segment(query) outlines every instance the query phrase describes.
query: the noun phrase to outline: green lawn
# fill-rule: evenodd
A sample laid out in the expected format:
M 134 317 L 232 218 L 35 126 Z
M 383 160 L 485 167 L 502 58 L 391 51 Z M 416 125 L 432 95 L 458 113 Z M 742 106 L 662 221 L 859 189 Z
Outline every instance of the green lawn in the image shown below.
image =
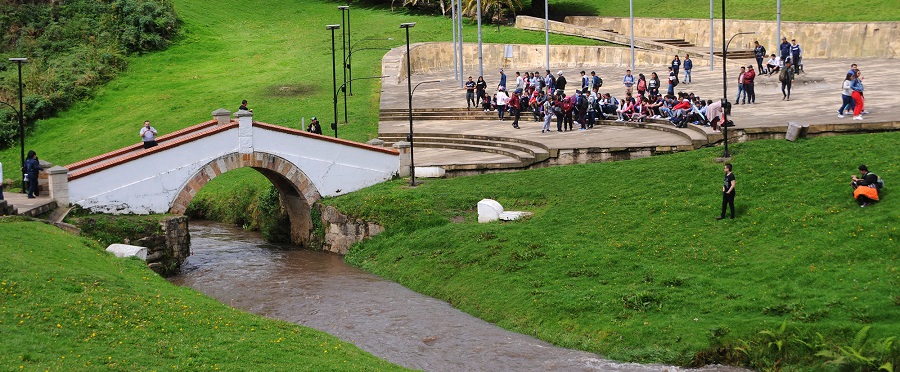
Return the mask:
M 0 227 L 0 297 L 0 364 L 7 370 L 247 370 L 340 370 L 347 371 L 400 369 L 328 334 L 285 322 L 267 319 L 237 310 L 190 289 L 174 286 L 148 269 L 143 261 L 118 259 L 105 252 L 95 242 L 72 236 L 50 225 L 41 223 L 1 219 Z
M 349 214 L 382 222 L 387 232 L 352 249 L 346 260 L 510 330 L 536 335 L 557 345 L 597 352 L 619 360 L 686 364 L 717 361 L 767 368 L 766 340 L 759 331 L 774 331 L 787 321 L 784 365 L 817 369 L 825 359 L 813 357 L 816 352 L 850 344 L 853 334 L 867 325 L 874 340 L 900 335 L 900 283 L 898 239 L 900 201 L 890 186 L 882 203 L 860 209 L 852 199 L 849 178 L 861 161 L 889 181 L 900 177 L 900 158 L 896 151 L 900 133 L 815 138 L 794 143 L 783 141 L 759 141 L 734 145 L 738 219 L 718 221 L 723 166 L 712 161 L 722 149 L 710 149 L 623 162 L 582 165 L 442 180 L 429 180 L 416 189 L 408 189 L 398 180 L 326 201 Z M 478 224 L 475 205 L 482 198 L 496 198 L 506 209 L 535 212 L 533 217 L 522 222 Z M 747 360 L 734 350 L 745 341 L 763 354 Z M 719 344 L 733 355 L 718 356 Z M 817 345 L 816 331 L 825 338 Z

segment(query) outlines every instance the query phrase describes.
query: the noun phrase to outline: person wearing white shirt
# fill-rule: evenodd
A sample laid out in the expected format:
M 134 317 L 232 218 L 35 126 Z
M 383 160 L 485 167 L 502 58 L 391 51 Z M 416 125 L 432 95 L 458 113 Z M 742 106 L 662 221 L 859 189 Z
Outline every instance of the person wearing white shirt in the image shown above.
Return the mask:
M 146 120 L 144 123 L 144 127 L 140 130 L 140 135 L 142 139 L 144 149 L 147 149 L 156 146 L 157 144 L 155 140 L 157 134 L 158 134 L 157 130 L 150 125 L 150 121 Z
M 496 98 L 496 105 L 498 112 L 500 122 L 503 121 L 505 117 L 506 106 L 509 100 L 509 96 L 506 93 L 504 87 L 501 86 L 495 96 Z

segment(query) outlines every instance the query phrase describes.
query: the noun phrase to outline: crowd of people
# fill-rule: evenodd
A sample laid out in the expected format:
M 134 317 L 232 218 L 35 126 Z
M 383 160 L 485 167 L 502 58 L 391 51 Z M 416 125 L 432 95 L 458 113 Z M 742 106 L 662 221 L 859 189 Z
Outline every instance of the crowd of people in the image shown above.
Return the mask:
M 604 80 L 594 71 L 580 71 L 576 81 L 570 83 L 562 70 L 554 74 L 550 70 L 530 72 L 515 72 L 515 81 L 508 80 L 503 68 L 499 72 L 499 82 L 493 95 L 488 92 L 488 84 L 482 75 L 475 80 L 470 76 L 465 84 L 467 107 L 497 112 L 499 121 L 511 120 L 512 128 L 520 128 L 519 123 L 523 114 L 530 115 L 534 121 L 543 122 L 542 133 L 552 132 L 551 123 L 556 120 L 556 132 L 592 129 L 598 120 L 633 121 L 642 121 L 647 118 L 668 118 L 673 125 L 684 127 L 689 123 L 712 126 L 714 132 L 718 130 L 723 111 L 720 103 L 702 99 L 691 92 L 676 92 L 676 88 L 683 80 L 685 84 L 691 84 L 693 63 L 689 55 L 685 55 L 683 61 L 677 54 L 667 68 L 668 72 L 664 86 L 657 72 L 652 72 L 648 77 L 641 73 L 636 76 L 629 69 L 623 77 L 624 97 L 618 98 L 609 92 L 600 93 Z M 742 79 L 749 102 L 755 102 L 752 86 L 752 76 L 742 75 Z M 679 74 L 682 70 L 685 78 L 679 80 Z

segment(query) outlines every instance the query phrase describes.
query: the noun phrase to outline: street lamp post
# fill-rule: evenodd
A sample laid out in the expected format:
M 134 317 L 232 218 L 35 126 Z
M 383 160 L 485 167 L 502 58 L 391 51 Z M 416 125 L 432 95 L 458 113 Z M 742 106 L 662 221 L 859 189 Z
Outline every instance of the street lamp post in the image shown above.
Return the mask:
M 336 70 L 335 45 L 335 29 L 339 29 L 341 25 L 326 25 L 326 30 L 331 30 L 332 34 L 332 56 L 333 78 L 333 93 L 335 98 L 333 101 L 333 107 L 334 113 L 332 125 L 332 129 L 334 130 L 334 136 L 336 139 L 338 135 L 337 124 L 338 120 L 337 115 L 337 99 Z
M 348 77 L 347 74 L 346 63 L 348 56 L 347 52 L 348 46 L 348 39 L 349 27 L 346 22 L 345 17 L 345 10 L 349 15 L 349 6 L 339 6 L 338 9 L 341 10 L 342 18 L 342 23 L 344 26 L 342 29 L 342 52 L 343 56 L 342 60 L 343 82 L 345 85 L 348 81 Z M 346 124 L 348 120 L 347 113 L 347 108 L 346 101 L 347 93 L 345 88 L 344 91 L 344 121 Z
M 413 127 L 412 104 L 411 66 L 410 59 L 410 46 L 409 29 L 416 26 L 416 22 L 411 22 L 409 23 L 401 23 L 400 28 L 405 28 L 406 38 L 406 47 L 407 51 L 406 56 L 407 68 L 408 102 L 409 131 L 410 153 L 410 186 L 415 186 L 415 174 L 413 156 Z
M 20 145 L 20 159 L 22 170 L 25 166 L 25 153 L 24 138 L 25 134 L 24 130 L 24 116 L 22 70 L 22 64 L 28 62 L 27 58 L 17 57 L 19 58 L 9 58 L 9 61 L 17 63 L 18 69 L 19 97 L 19 108 L 18 112 Z M 27 188 L 23 179 L 23 193 L 27 192 Z
M 722 127 L 725 146 L 722 158 L 729 158 L 730 154 L 728 150 L 728 127 L 731 126 L 727 118 L 729 109 L 728 108 L 729 104 L 727 100 L 727 51 L 731 41 L 736 37 L 740 35 L 751 34 L 756 34 L 759 32 L 741 32 L 734 35 L 726 41 L 725 36 L 725 0 L 722 0 L 722 29 L 723 51 L 723 97 L 721 103 L 723 111 L 723 116 Z

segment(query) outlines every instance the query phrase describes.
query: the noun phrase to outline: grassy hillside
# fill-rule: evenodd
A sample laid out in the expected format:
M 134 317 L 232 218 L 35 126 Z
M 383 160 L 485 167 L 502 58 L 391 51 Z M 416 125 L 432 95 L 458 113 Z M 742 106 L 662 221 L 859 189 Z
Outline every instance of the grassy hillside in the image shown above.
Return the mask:
M 71 236 L 52 226 L 41 223 L 0 219 L 0 291 L 0 363 L 7 370 L 93 370 L 99 368 L 114 370 L 161 370 L 165 369 L 212 370 L 383 370 L 400 369 L 328 334 L 285 322 L 270 320 L 236 310 L 189 289 L 174 286 L 148 269 L 143 261 L 116 259 L 92 241 Z
M 900 177 L 900 158 L 896 151 L 900 133 L 810 139 L 792 143 L 784 141 L 760 141 L 734 145 L 738 219 L 717 221 L 721 199 L 722 165 L 713 162 L 721 148 L 622 162 L 584 165 L 432 181 L 410 190 L 399 180 L 326 201 L 345 212 L 384 223 L 387 232 L 354 248 L 346 260 L 506 328 L 536 336 L 559 345 L 596 352 L 621 360 L 686 364 L 713 362 L 742 363 L 759 369 L 780 364 L 818 369 L 827 358 L 813 356 L 817 352 L 851 345 L 855 333 L 869 325 L 872 342 L 900 334 L 900 251 L 897 244 L 900 203 L 893 186 L 885 189 L 883 202 L 861 209 L 852 201 L 849 176 L 862 161 L 888 181 Z M 533 217 L 522 222 L 478 224 L 475 205 L 482 198 L 496 198 L 506 209 L 535 212 Z M 785 342 L 781 354 L 772 350 L 769 341 Z M 900 356 L 900 348 L 894 346 L 894 366 Z M 870 344 L 863 354 L 876 354 Z

